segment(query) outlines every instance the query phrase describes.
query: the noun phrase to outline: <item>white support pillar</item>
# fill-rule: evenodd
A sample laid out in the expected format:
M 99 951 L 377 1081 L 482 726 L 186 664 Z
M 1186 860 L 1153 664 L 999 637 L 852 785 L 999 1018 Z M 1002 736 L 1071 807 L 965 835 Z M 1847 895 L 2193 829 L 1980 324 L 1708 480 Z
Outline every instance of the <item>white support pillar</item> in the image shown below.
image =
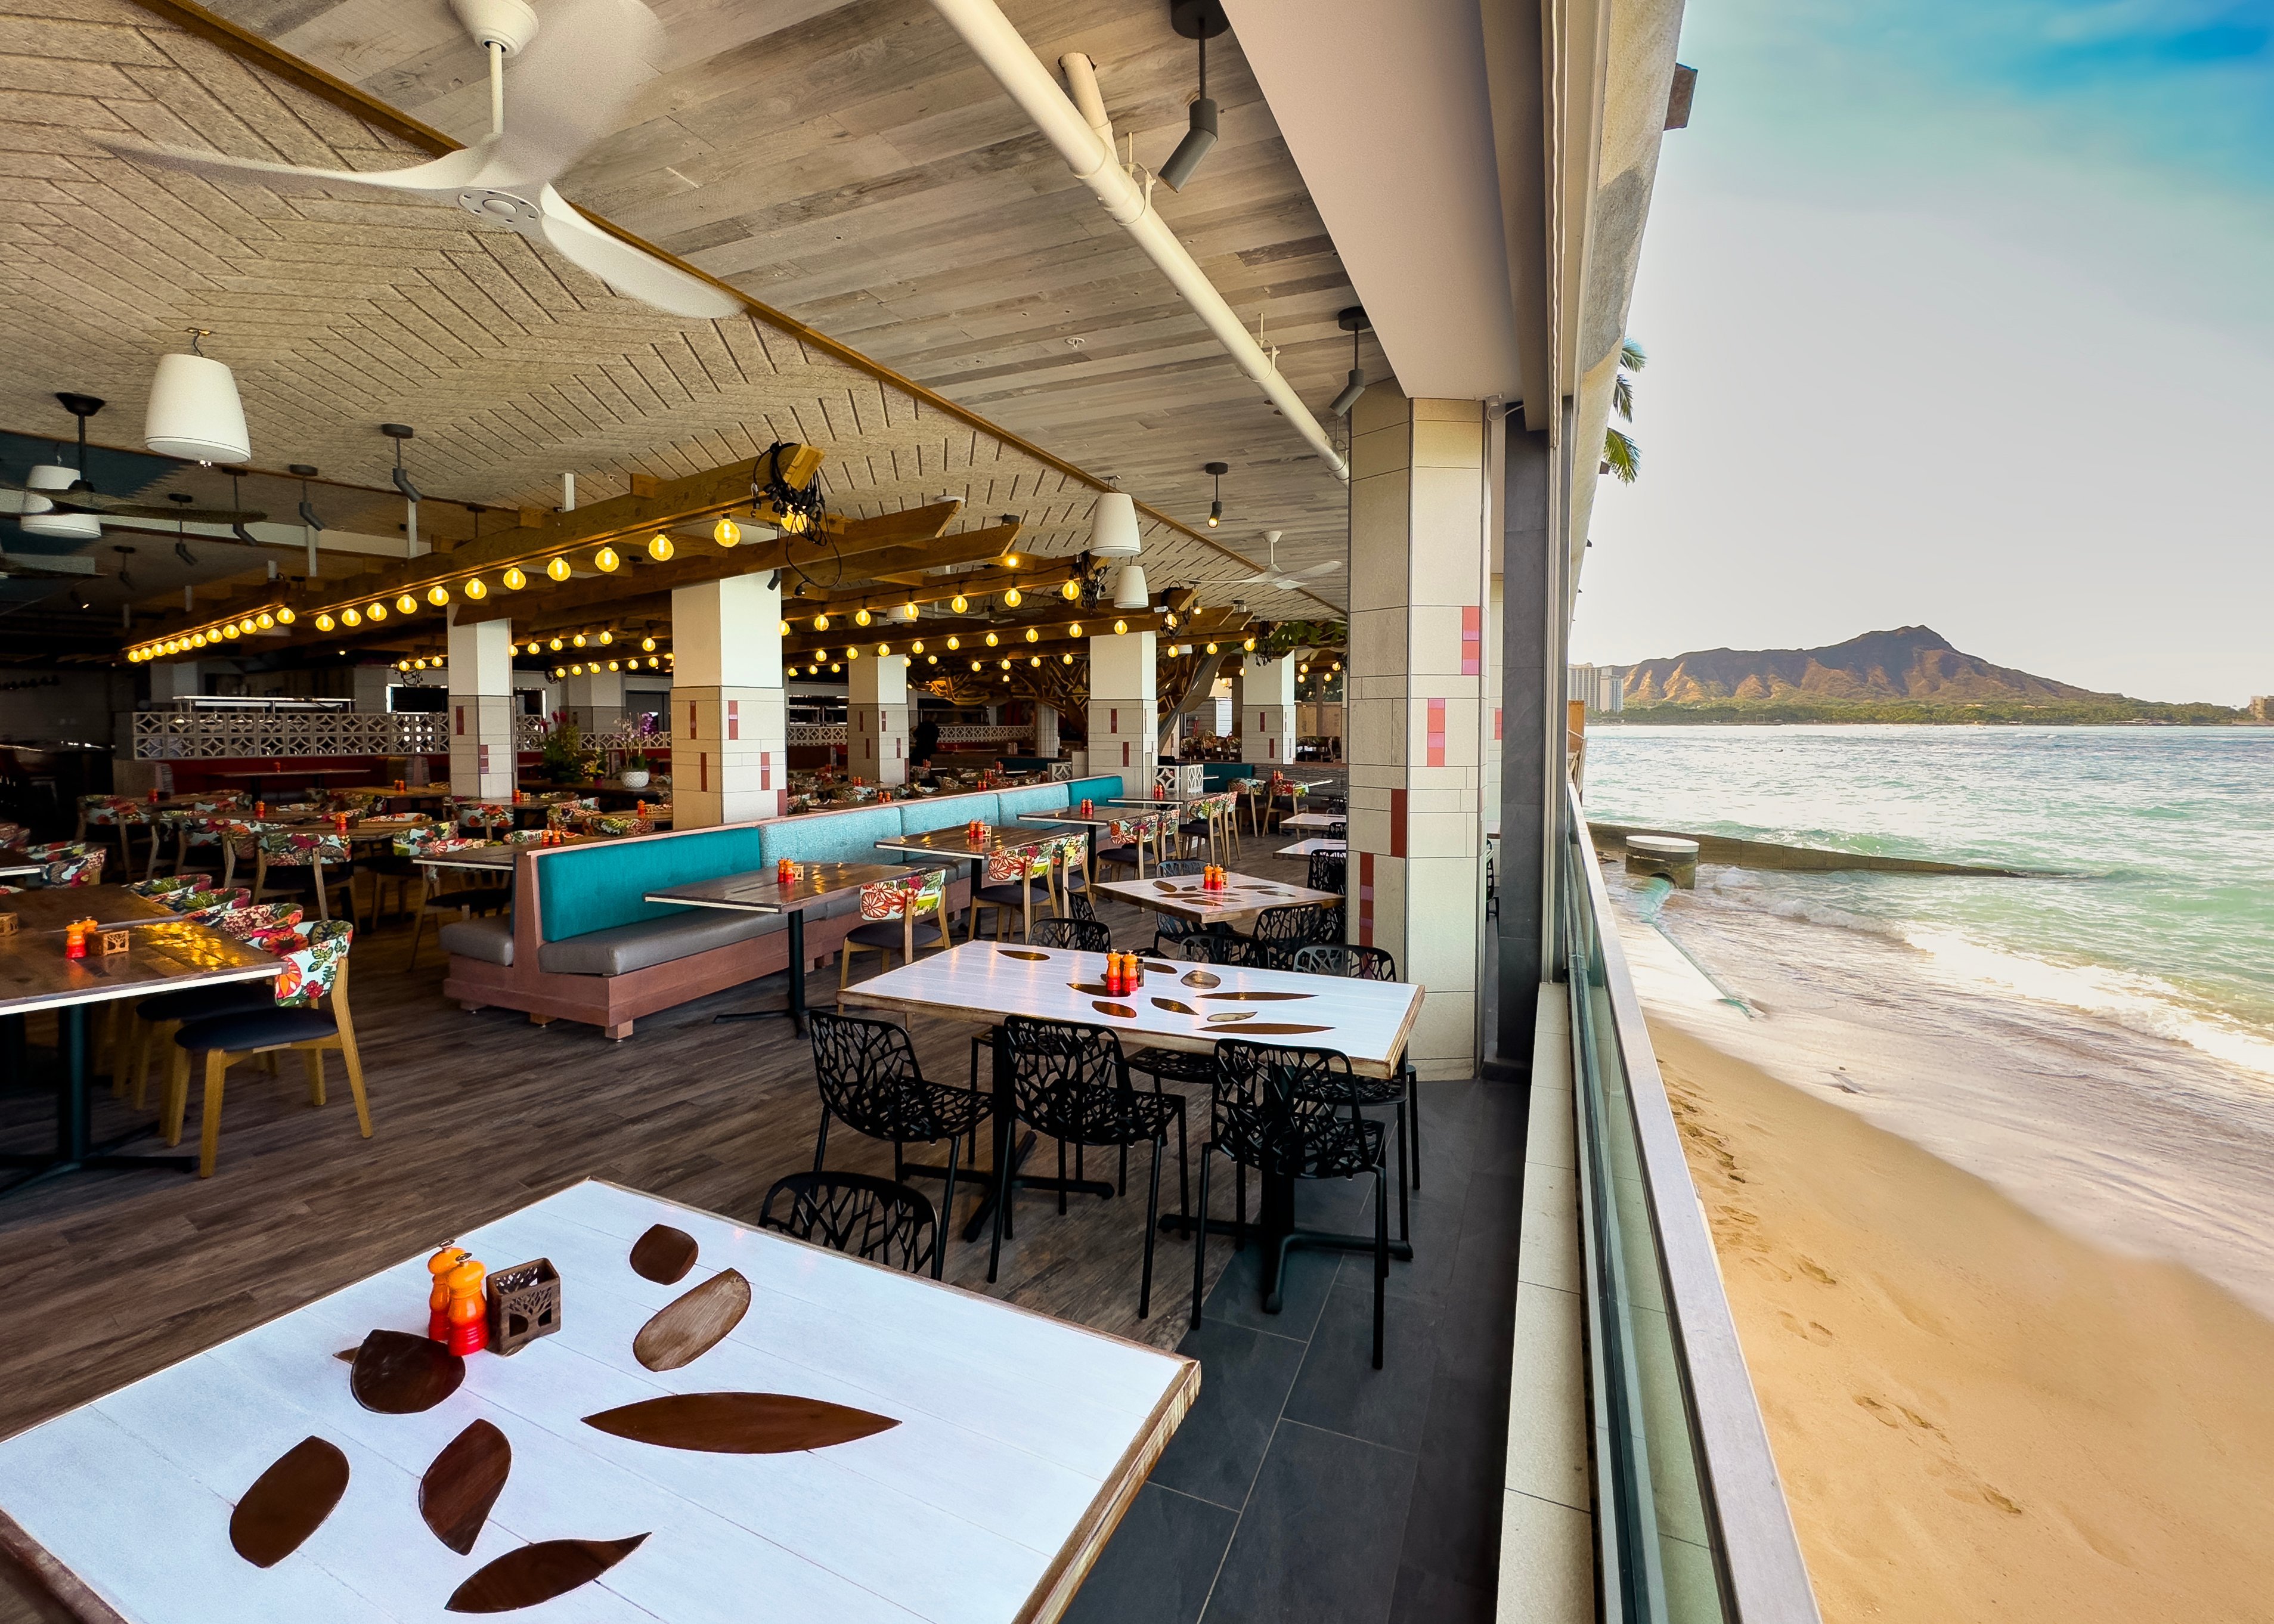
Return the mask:
M 1242 762 L 1281 766 L 1292 761 L 1296 731 L 1295 696 L 1296 661 L 1288 655 L 1269 659 L 1261 650 L 1248 654 L 1238 684 L 1237 703 Z
M 586 665 L 583 672 L 562 679 L 562 708 L 586 739 L 614 730 L 621 723 L 623 713 L 623 685 L 621 673 L 606 671 L 601 665 Z
M 516 714 L 512 665 L 512 622 L 503 618 L 463 625 L 456 624 L 456 605 L 447 635 L 447 678 L 450 707 L 449 773 L 453 793 L 489 801 L 510 801 L 516 780 Z
M 871 785 L 899 786 L 907 782 L 909 714 L 907 688 L 907 656 L 894 654 L 880 657 L 864 655 L 847 668 L 847 773 Z
M 671 703 L 674 827 L 681 829 L 774 817 L 785 810 L 787 782 L 787 723 L 779 628 L 780 594 L 761 573 L 676 589 L 673 594 L 673 643 L 675 659 Z
M 154 702 L 200 696 L 202 692 L 200 663 L 193 658 L 154 664 L 149 667 L 151 699 Z
M 1054 706 L 1046 702 L 1038 700 L 1035 708 L 1035 734 L 1033 753 L 1038 757 L 1049 760 L 1056 760 L 1060 754 L 1059 714 Z
M 1389 949 L 1403 978 L 1430 989 L 1407 1049 L 1423 1079 L 1477 1075 L 1478 944 L 1482 902 L 1480 723 L 1487 679 L 1485 578 L 1487 554 L 1484 405 L 1476 402 L 1406 399 L 1391 385 L 1369 389 L 1353 410 L 1352 616 L 1347 690 L 1352 939 Z
M 392 665 L 373 664 L 356 665 L 351 675 L 353 708 L 358 713 L 373 714 L 385 713 L 388 708 L 388 689 L 393 684 L 397 673 Z
M 1118 774 L 1123 778 L 1125 795 L 1149 796 L 1155 779 L 1158 724 L 1156 666 L 1157 635 L 1150 629 L 1133 630 L 1121 634 L 1105 633 L 1090 637 L 1090 690 L 1088 708 L 1089 771 L 1093 774 Z

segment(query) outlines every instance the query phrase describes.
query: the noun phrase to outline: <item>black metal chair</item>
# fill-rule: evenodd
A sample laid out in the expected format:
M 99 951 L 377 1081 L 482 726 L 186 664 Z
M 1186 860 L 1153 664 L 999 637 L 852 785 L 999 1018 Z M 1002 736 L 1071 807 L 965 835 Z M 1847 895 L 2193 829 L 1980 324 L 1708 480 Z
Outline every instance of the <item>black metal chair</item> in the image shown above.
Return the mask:
M 1398 981 L 1394 955 L 1383 948 L 1337 942 L 1309 944 L 1296 951 L 1291 967 L 1298 973 L 1386 981 Z M 1372 1095 L 1367 1104 L 1389 1103 L 1402 1096 L 1401 1132 L 1401 1160 L 1412 1189 L 1420 1188 L 1419 1138 L 1418 1075 L 1411 1060 L 1404 1061 L 1399 1080 L 1359 1079 L 1361 1093 Z M 1401 1238 L 1404 1238 L 1405 1207 L 1401 1195 Z
M 1032 941 L 1035 946 L 1085 951 L 1103 952 L 1111 950 L 1111 930 L 1103 922 L 1066 918 L 1042 921 L 1034 928 Z
M 1297 905 L 1263 909 L 1257 916 L 1250 939 L 1263 952 L 1267 967 L 1288 968 L 1297 950 L 1305 945 L 1329 940 L 1329 931 L 1337 921 L 1329 918 L 1328 910 L 1314 905 Z
M 1265 954 L 1249 939 L 1234 935 L 1193 931 L 1168 943 L 1164 949 L 1156 942 L 1156 953 L 1186 962 L 1240 967 L 1268 968 Z
M 1170 1123 L 1175 1122 L 1179 1145 L 1181 1192 L 1187 1154 L 1185 1101 L 1180 1094 L 1135 1091 L 1117 1036 L 1110 1028 L 1013 1016 L 1002 1022 L 1001 1035 L 1012 1071 L 1015 1120 L 1009 1131 L 1022 1124 L 1058 1141 L 1060 1213 L 1065 1212 L 1065 1148 L 1069 1145 L 1124 1147 L 1149 1141 L 1154 1150 L 1144 1235 L 1139 1317 L 1148 1317 L 1162 1162 Z M 1006 1177 L 998 1192 L 988 1278 L 995 1281 L 1002 1241 L 1012 1230 L 1011 1209 L 1016 1182 Z M 1180 1194 L 1180 1211 L 1189 1211 Z
M 1067 907 L 1066 918 L 1085 922 L 1096 921 L 1097 917 L 1087 886 L 1080 890 L 1069 889 L 1064 892 L 1063 898 Z
M 1344 852 L 1314 851 L 1308 855 L 1307 887 L 1312 890 L 1346 895 L 1347 853 Z
M 960 1141 L 968 1135 L 975 1170 L 978 1164 L 978 1127 L 992 1112 L 990 1097 L 975 1087 L 961 1089 L 925 1080 L 907 1032 L 889 1023 L 815 1010 L 809 1017 L 817 1081 L 822 1107 L 813 1168 L 817 1175 L 823 1170 L 830 1122 L 832 1116 L 862 1135 L 893 1145 L 894 1181 L 903 1181 L 912 1172 L 945 1177 L 941 1210 L 952 1222 Z M 906 1163 L 904 1147 L 909 1144 L 934 1145 L 945 1139 L 951 1156 L 945 1168 Z
M 839 1252 L 914 1274 L 929 1269 L 933 1278 L 941 1279 L 944 1232 L 926 1196 L 909 1186 L 862 1173 L 811 1171 L 789 1174 L 768 1189 L 758 1227 L 827 1246 Z M 787 1207 L 777 1216 L 777 1201 L 787 1195 Z
M 1281 1048 L 1226 1039 L 1216 1045 L 1209 1137 L 1201 1148 L 1200 1214 L 1196 1237 L 1192 1326 L 1201 1321 L 1210 1150 L 1223 1154 L 1234 1163 L 1237 1181 L 1235 1246 L 1245 1245 L 1246 1171 L 1269 1178 L 1317 1179 L 1373 1174 L 1376 1184 L 1373 1367 L 1382 1368 L 1383 1297 L 1389 1258 L 1382 1124 L 1362 1116 L 1359 1084 L 1344 1055 L 1330 1049 Z M 1277 1267 L 1284 1274 L 1284 1243 Z

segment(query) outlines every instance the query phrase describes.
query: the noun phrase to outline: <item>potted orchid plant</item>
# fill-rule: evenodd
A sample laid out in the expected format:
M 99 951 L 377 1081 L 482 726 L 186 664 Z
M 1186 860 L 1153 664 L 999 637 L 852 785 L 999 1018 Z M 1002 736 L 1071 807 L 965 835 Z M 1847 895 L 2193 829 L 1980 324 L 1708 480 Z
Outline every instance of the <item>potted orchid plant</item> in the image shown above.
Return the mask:
M 620 782 L 625 790 L 637 791 L 647 788 L 651 781 L 650 762 L 646 750 L 658 733 L 657 717 L 652 713 L 644 713 L 632 731 L 630 742 L 622 756 Z

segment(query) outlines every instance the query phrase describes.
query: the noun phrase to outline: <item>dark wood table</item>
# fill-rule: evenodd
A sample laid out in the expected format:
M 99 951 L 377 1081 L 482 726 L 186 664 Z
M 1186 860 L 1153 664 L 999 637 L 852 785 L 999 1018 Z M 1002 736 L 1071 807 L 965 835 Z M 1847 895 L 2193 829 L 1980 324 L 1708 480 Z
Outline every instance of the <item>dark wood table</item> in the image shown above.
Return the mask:
M 54 1153 L 0 1154 L 0 1168 L 28 1170 L 3 1194 L 49 1177 L 80 1171 L 194 1168 L 194 1157 L 115 1154 L 118 1146 L 151 1131 L 151 1124 L 103 1145 L 89 1143 L 90 1102 L 85 1014 L 91 1004 L 275 976 L 279 966 L 275 957 L 206 928 L 175 917 L 157 905 L 114 885 L 23 893 L 0 900 L 17 904 L 18 929 L 0 938 L 0 1018 L 10 1028 L 8 1050 L 20 1056 L 21 1017 L 43 1009 L 57 1011 L 60 1073 L 57 1079 L 56 1140 Z M 123 952 L 102 957 L 91 947 L 83 960 L 65 957 L 65 932 L 59 925 L 39 927 L 32 921 L 50 916 L 111 918 L 130 929 L 130 947 Z
M 787 1006 L 781 1011 L 765 1010 L 729 1012 L 714 1017 L 714 1022 L 777 1018 L 788 1018 L 801 1037 L 808 1033 L 802 919 L 805 909 L 823 898 L 870 883 L 904 879 L 917 871 L 906 866 L 818 862 L 803 864 L 799 876 L 785 886 L 772 870 L 742 873 L 645 893 L 643 900 L 661 904 L 787 916 Z
M 971 862 L 970 899 L 967 903 L 967 940 L 975 935 L 975 900 L 984 880 L 984 867 L 989 857 L 1001 853 L 1029 851 L 1058 838 L 1061 832 L 1013 824 L 983 824 L 981 838 L 975 841 L 969 837 L 967 825 L 960 824 L 913 836 L 896 837 L 874 842 L 879 850 L 910 855 Z

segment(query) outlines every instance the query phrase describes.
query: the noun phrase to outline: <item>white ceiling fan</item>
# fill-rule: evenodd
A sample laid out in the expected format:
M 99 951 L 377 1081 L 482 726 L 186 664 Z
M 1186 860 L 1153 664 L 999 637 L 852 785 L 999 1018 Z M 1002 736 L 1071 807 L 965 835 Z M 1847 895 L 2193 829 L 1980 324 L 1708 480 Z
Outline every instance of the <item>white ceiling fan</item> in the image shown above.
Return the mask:
M 502 225 L 544 244 L 623 294 L 673 315 L 716 320 L 742 309 L 734 296 L 606 233 L 584 218 L 551 184 L 615 128 L 636 91 L 657 73 L 662 27 L 641 0 L 550 0 L 540 38 L 538 14 L 523 0 L 451 0 L 456 14 L 490 57 L 493 132 L 470 147 L 408 168 L 364 172 L 305 168 L 159 145 L 105 141 L 119 155 L 191 171 L 215 179 L 294 184 L 317 189 L 361 188 L 456 204 L 486 223 Z M 513 118 L 507 127 L 503 59 L 516 56 Z
M 1272 530 L 1265 532 L 1269 553 L 1267 566 L 1261 572 L 1222 583 L 1237 586 L 1262 585 L 1282 590 L 1302 590 L 1312 579 L 1340 570 L 1340 560 L 1333 560 L 1297 569 L 1282 571 L 1276 564 L 1276 545 L 1283 532 Z

